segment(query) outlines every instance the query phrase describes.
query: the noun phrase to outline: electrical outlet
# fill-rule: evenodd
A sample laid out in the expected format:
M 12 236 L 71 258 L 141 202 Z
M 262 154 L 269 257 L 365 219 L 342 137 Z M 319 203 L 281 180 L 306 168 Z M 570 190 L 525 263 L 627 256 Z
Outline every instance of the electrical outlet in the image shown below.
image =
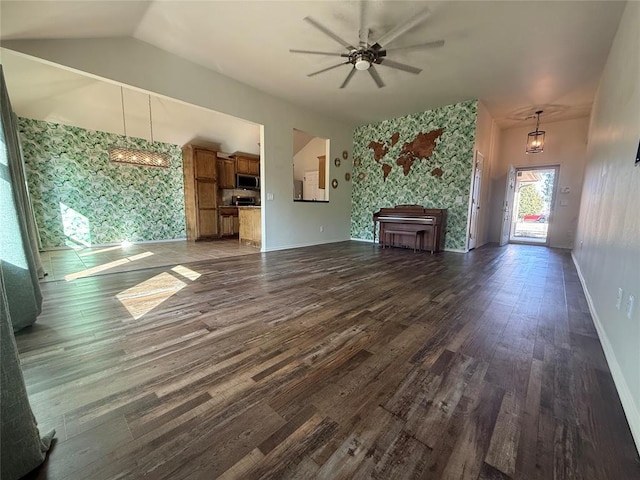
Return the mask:
M 622 302 L 623 296 L 623 290 L 622 288 L 618 288 L 618 291 L 616 301 L 616 309 L 619 310 L 621 309 Z
M 321 225 L 319 228 L 320 232 L 323 232 L 324 230 L 324 226 Z
M 635 298 L 633 295 L 629 295 L 627 303 L 627 308 L 626 315 L 629 320 L 631 320 L 633 315 L 634 304 L 635 302 Z

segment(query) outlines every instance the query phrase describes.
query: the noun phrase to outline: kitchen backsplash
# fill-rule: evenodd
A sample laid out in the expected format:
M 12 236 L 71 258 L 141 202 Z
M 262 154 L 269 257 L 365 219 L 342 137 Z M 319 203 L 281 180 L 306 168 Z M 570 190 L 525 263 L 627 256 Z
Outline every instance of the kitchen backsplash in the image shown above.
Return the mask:
M 239 189 L 222 189 L 222 201 L 223 205 L 232 205 L 232 196 L 251 197 L 256 198 L 257 203 L 260 204 L 260 191 L 253 190 Z
M 181 150 L 179 146 L 156 142 L 152 144 L 146 140 L 19 117 L 20 136 L 25 160 L 28 184 L 43 248 L 112 243 L 126 241 L 147 241 L 185 238 L 184 199 Z M 169 154 L 171 161 L 170 168 L 149 167 L 111 163 L 108 157 L 109 146 L 122 146 L 138 149 L 147 149 Z

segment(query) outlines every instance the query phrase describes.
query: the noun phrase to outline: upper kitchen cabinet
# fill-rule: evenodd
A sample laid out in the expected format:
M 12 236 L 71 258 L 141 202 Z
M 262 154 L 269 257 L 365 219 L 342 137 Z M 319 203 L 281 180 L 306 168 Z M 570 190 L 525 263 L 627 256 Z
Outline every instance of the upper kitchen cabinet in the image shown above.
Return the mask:
M 183 149 L 183 167 L 187 240 L 197 240 L 218 237 L 218 185 L 217 152 L 192 145 L 186 145 Z
M 257 156 L 252 156 L 248 154 L 233 154 L 236 159 L 236 169 L 238 174 L 243 174 L 259 176 L 260 174 L 260 158 Z
M 218 176 L 218 187 L 221 189 L 232 189 L 236 187 L 236 163 L 233 159 L 223 158 L 218 158 L 217 162 Z

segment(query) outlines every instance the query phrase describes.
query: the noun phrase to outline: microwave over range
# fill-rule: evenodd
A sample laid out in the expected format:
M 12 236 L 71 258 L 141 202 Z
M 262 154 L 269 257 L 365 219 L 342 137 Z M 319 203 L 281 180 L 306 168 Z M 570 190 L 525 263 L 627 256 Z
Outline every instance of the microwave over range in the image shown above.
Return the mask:
M 260 188 L 260 177 L 258 176 L 242 174 L 236 174 L 236 188 L 240 189 L 244 189 L 259 190 Z

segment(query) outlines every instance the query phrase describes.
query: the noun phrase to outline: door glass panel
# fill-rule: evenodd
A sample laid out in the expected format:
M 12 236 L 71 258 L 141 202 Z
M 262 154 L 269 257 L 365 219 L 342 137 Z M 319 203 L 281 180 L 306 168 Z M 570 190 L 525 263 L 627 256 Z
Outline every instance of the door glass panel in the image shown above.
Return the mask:
M 513 213 L 510 232 L 510 242 L 531 243 L 547 244 L 548 230 L 552 209 L 556 177 L 556 168 L 538 168 L 536 169 L 518 169 L 516 175 L 515 196 L 513 204 Z

